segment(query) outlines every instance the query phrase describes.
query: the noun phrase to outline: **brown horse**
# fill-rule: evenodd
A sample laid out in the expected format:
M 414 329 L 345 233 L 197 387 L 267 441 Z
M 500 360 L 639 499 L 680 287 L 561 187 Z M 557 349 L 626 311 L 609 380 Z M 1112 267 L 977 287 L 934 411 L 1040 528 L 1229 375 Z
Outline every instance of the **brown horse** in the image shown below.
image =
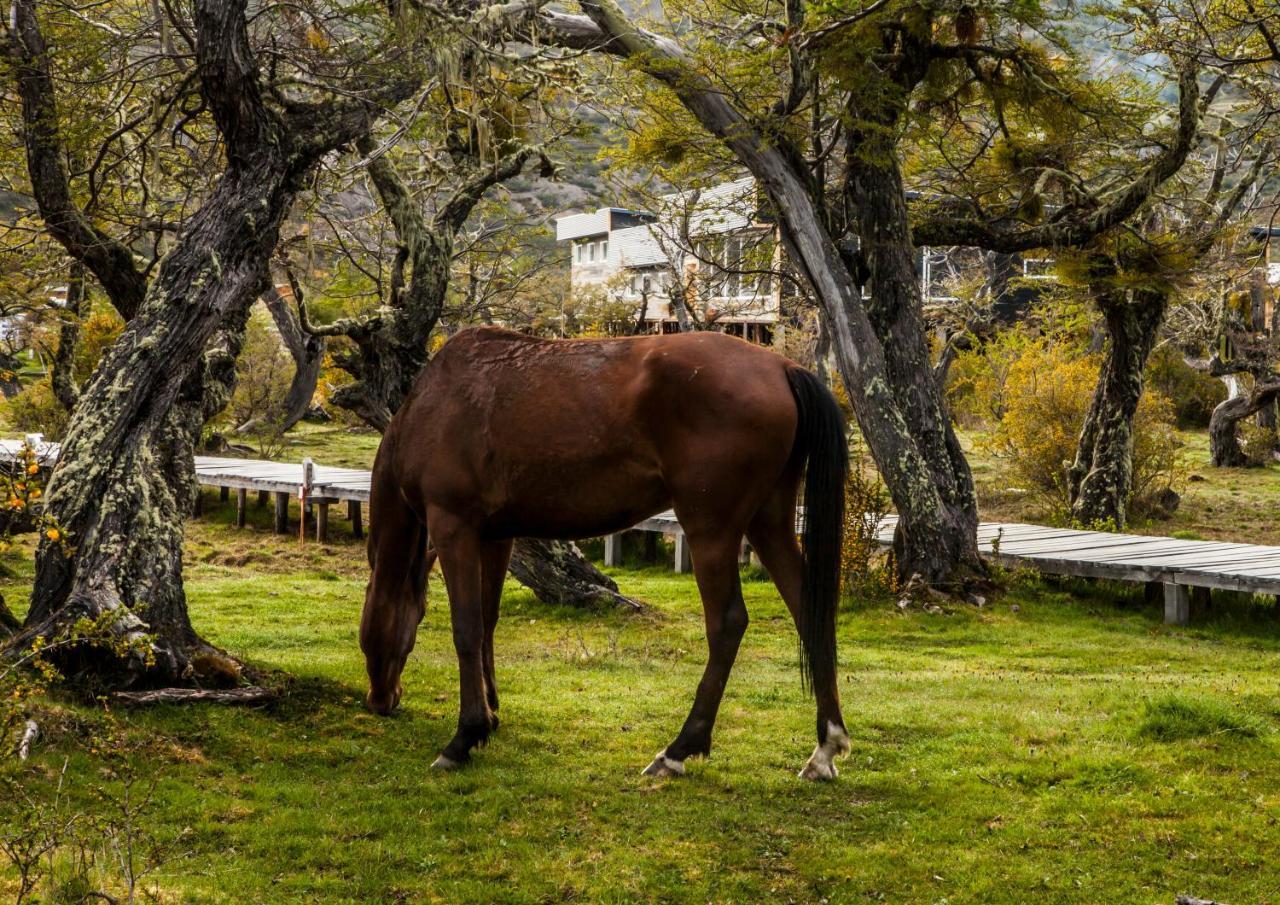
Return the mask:
M 498 725 L 493 636 L 514 537 L 579 539 L 615 533 L 672 507 L 687 538 L 705 617 L 710 656 L 689 715 L 676 739 L 644 770 L 649 775 L 681 775 L 686 757 L 710 754 L 712 727 L 748 618 L 739 583 L 738 552 L 745 534 L 775 582 L 800 631 L 802 677 L 816 695 L 818 745 L 800 776 L 827 780 L 837 775 L 833 757 L 849 750 L 837 692 L 835 626 L 847 451 L 843 418 L 832 396 L 811 373 L 767 350 L 716 332 L 601 340 L 541 340 L 490 327 L 457 333 L 429 362 L 386 432 L 374 465 L 368 552 L 372 570 L 359 633 L 371 684 L 367 704 L 380 715 L 395 709 L 403 691 L 399 680 L 424 613 L 425 578 L 437 554 L 443 569 L 460 672 L 460 713 L 457 732 L 433 765 L 444 769 L 463 765 Z M 797 490 L 807 464 L 803 549 L 797 544 L 795 526 Z

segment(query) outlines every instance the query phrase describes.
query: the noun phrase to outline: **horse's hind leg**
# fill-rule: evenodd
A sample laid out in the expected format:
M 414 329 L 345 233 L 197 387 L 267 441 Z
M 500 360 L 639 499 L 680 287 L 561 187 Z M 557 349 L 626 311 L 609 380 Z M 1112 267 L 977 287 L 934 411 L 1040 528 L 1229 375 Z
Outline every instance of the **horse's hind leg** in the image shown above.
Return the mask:
M 495 715 L 499 706 L 494 663 L 493 639 L 498 620 L 502 590 L 512 551 L 512 540 L 488 542 L 483 545 L 481 562 L 482 604 L 484 621 L 483 666 L 487 704 Z M 496 714 L 492 719 L 493 729 L 497 728 Z
M 738 567 L 738 555 L 742 535 L 721 533 L 714 536 L 691 536 L 690 541 L 695 576 L 703 604 L 709 651 L 709 657 L 689 715 L 676 739 L 662 751 L 644 771 L 645 775 L 666 776 L 684 774 L 684 760 L 693 755 L 710 755 L 711 736 L 720 702 L 742 638 L 748 624 L 748 614 L 742 597 Z
M 753 519 L 747 530 L 747 538 L 776 585 L 795 621 L 799 624 L 804 561 L 795 533 L 795 491 L 793 486 L 789 489 L 779 487 Z M 833 679 L 827 686 L 814 689 L 817 706 L 817 723 L 818 745 L 799 775 L 806 779 L 833 779 L 838 774 L 834 761 L 837 756 L 847 753 L 850 746 L 841 711 L 837 687 Z
M 429 531 L 440 558 L 449 597 L 453 640 L 459 664 L 460 698 L 458 727 L 455 735 L 432 765 L 447 770 L 469 762 L 471 748 L 486 743 L 493 726 L 493 717 L 486 696 L 484 658 L 485 620 L 483 603 L 482 556 L 484 545 L 473 527 L 456 517 L 433 509 L 428 514 Z

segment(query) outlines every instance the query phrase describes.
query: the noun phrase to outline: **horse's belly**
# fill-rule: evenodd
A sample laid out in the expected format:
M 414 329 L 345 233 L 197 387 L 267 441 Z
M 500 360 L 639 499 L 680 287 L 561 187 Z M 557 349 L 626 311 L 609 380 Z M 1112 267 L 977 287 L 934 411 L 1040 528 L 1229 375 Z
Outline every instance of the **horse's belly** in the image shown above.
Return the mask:
M 573 540 L 605 535 L 626 529 L 671 507 L 670 495 L 656 468 L 616 461 L 601 467 L 593 463 L 566 463 L 544 468 L 524 468 L 514 478 L 518 486 L 509 488 L 502 505 L 487 518 L 487 534 L 506 537 L 532 537 Z

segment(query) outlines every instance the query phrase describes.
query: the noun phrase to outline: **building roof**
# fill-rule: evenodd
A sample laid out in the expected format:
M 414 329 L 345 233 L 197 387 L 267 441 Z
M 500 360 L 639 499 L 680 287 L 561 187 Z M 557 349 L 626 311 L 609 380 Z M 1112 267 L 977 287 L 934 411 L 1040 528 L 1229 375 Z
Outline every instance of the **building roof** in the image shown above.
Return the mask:
M 690 219 L 690 232 L 696 235 L 727 233 L 747 228 L 760 221 L 755 180 L 751 176 L 704 189 L 673 193 L 663 196 L 661 220 L 671 220 L 688 212 Z M 556 219 L 556 240 L 565 241 L 608 236 L 616 249 L 619 242 L 631 253 L 621 258 L 625 266 L 647 266 L 660 263 L 663 257 L 647 224 L 661 218 L 651 213 L 615 207 L 604 207 L 592 213 L 567 214 Z
M 653 220 L 654 216 L 647 212 L 615 207 L 603 207 L 592 213 L 568 214 L 555 219 L 557 241 L 572 240 L 605 235 L 615 230 L 632 227 L 638 224 Z

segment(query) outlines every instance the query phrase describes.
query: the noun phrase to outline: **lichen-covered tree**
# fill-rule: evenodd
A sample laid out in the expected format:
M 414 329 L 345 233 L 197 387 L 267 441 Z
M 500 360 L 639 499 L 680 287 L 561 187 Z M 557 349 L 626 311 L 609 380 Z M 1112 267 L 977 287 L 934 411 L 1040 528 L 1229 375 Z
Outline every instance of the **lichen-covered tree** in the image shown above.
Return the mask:
M 1147 214 L 1113 235 L 1101 237 L 1082 252 L 1083 280 L 1103 318 L 1106 346 L 1096 389 L 1082 429 L 1076 456 L 1066 475 L 1073 520 L 1081 524 L 1124 527 L 1133 487 L 1133 424 L 1143 390 L 1145 369 L 1171 305 L 1218 244 L 1226 238 L 1233 219 L 1257 209 L 1259 176 L 1273 157 L 1265 142 L 1247 167 L 1246 148 L 1219 147 L 1207 172 L 1192 167 L 1182 175 L 1182 198 L 1169 191 L 1158 205 L 1148 206 Z M 1237 269 L 1221 256 L 1208 264 L 1225 278 Z M 1202 185 L 1196 186 L 1196 173 L 1203 173 Z M 1257 132 L 1251 124 L 1246 134 Z
M 168 39 L 178 45 L 174 63 L 195 88 L 216 133 L 223 164 L 207 192 L 149 273 L 136 265 L 131 246 L 111 240 L 69 203 L 45 225 L 84 247 L 83 262 L 113 297 L 127 300 L 132 309 L 127 326 L 81 393 L 47 494 L 46 511 L 62 528 L 70 544 L 42 543 L 25 635 L 48 634 L 83 616 L 107 618 L 122 639 L 147 639 L 144 656 L 99 649 L 80 664 L 121 681 L 160 683 L 229 680 L 237 669 L 192 630 L 182 582 L 182 500 L 170 477 L 191 461 L 190 441 L 207 411 L 205 388 L 234 363 L 235 339 L 253 301 L 268 287 L 268 261 L 294 198 L 324 156 L 368 133 L 380 115 L 412 95 L 433 55 L 422 51 L 421 31 L 438 24 L 387 16 L 367 7 L 310 10 L 303 24 L 297 9 L 261 11 L 251 31 L 243 1 L 196 0 L 189 20 L 170 18 Z M 18 2 L 10 42 L 21 43 L 31 61 L 49 60 L 34 6 Z M 339 41 L 358 16 L 362 18 L 362 43 Z M 27 65 L 21 85 L 38 87 L 40 74 Z M 33 162 L 32 183 L 53 160 L 43 155 Z M 259 62 L 263 40 L 274 49 L 270 67 Z M 334 68 L 330 55 L 340 46 L 344 64 Z
M 200 180 L 195 171 L 212 163 L 213 150 L 198 125 L 191 122 L 183 133 L 188 146 L 170 155 L 151 141 L 181 100 L 194 98 L 187 80 L 153 56 L 148 63 L 137 63 L 136 49 L 165 47 L 163 32 L 146 13 L 143 25 L 135 8 L 114 5 L 105 12 L 113 27 L 108 31 L 75 17 L 48 16 L 57 44 L 48 44 L 34 3 L 19 0 L 12 8 L 6 45 L 16 87 L 17 104 L 4 110 L 21 134 L 31 198 L 40 221 L 73 261 L 52 372 L 52 389 L 62 405 L 74 412 L 83 397 L 72 371 L 80 317 L 86 312 L 86 273 L 91 274 L 123 320 L 138 315 L 167 236 L 179 229 Z M 211 344 L 191 379 L 184 382 L 173 404 L 157 417 L 150 480 L 164 487 L 150 518 L 179 521 L 189 511 L 194 487 L 191 450 L 205 417 L 225 402 L 231 372 L 228 356 L 234 356 L 238 341 L 234 322 L 229 322 L 219 340 Z M 115 60 L 124 79 L 103 79 L 78 92 L 58 92 L 55 71 L 85 71 L 85 60 Z M 47 598 L 35 595 L 27 616 L 28 633 L 50 631 L 57 620 Z M 153 621 L 167 620 L 173 637 L 194 638 L 184 607 L 161 604 Z M 144 187 L 138 194 L 108 190 L 107 181 L 134 178 Z M 125 120 L 124 125 L 90 130 L 72 122 L 112 123 L 107 110 Z M 109 233 L 99 223 L 122 224 L 122 236 Z M 154 92 L 149 102 L 137 102 L 143 86 Z M 83 159 L 92 163 L 72 171 L 70 164 Z
M 293 267 L 288 272 L 304 332 L 315 338 L 343 338 L 345 347 L 333 349 L 333 361 L 353 379 L 333 392 L 332 403 L 354 413 L 375 430 L 384 431 L 428 359 L 428 346 L 446 310 L 458 248 L 465 228 L 487 193 L 536 165 L 541 176 L 552 177 L 555 168 L 541 145 L 529 143 L 523 108 L 506 102 L 496 85 L 483 127 L 473 106 L 462 115 L 448 100 L 459 88 L 445 84 L 439 93 L 447 99 L 439 126 L 403 149 L 411 172 L 428 175 L 412 183 L 393 159 L 393 149 L 379 147 L 371 135 L 355 143 L 392 236 L 393 255 L 387 289 L 372 312 L 343 317 L 323 326 L 310 323 L 302 283 Z M 542 601 L 579 606 L 620 605 L 635 608 L 635 602 L 620 594 L 616 583 L 593 566 L 574 544 L 520 539 L 514 549 L 510 571 Z M 374 274 L 381 261 L 358 269 Z M 357 243 L 345 242 L 340 246 L 347 250 Z
M 540 9 L 527 28 L 541 40 L 621 57 L 668 89 L 678 108 L 664 107 L 658 129 L 642 142 L 659 159 L 714 158 L 721 148 L 754 176 L 778 221 L 784 248 L 820 303 L 844 386 L 900 517 L 897 542 L 899 571 L 939 584 L 955 584 L 984 571 L 976 548 L 977 504 L 973 481 L 933 375 L 915 263 L 915 244 L 972 245 L 1010 252 L 1080 243 L 1125 220 L 1181 162 L 1196 128 L 1195 73 L 1185 74 L 1174 139 L 1112 181 L 1105 195 L 1077 195 L 1051 179 L 1052 161 L 1034 154 L 1041 124 L 1069 113 L 1059 130 L 1093 119 L 1096 107 L 1112 101 L 1065 46 L 1048 46 L 1032 36 L 1056 28 L 1053 11 L 1035 4 L 962 6 L 925 2 L 816 9 L 794 0 L 776 12 L 718 17 L 715 4 L 679 8 L 688 23 L 676 39 L 641 28 L 612 0 L 583 0 L 584 18 Z M 993 189 L 974 205 L 937 203 L 958 197 L 947 188 L 955 175 L 999 166 L 1004 184 L 1032 187 L 1018 197 Z M 917 212 L 907 203 L 909 174 L 942 172 L 942 190 Z M 929 129 L 943 152 L 952 147 L 969 155 L 940 160 L 907 151 L 924 144 L 913 136 Z M 717 147 L 688 139 L 692 121 Z M 1052 190 L 1065 199 L 1055 210 L 1045 200 Z M 1012 153 L 1019 142 L 1032 146 L 1032 153 Z M 951 134 L 935 125 L 945 118 Z
M 1269 413 L 1273 415 L 1280 395 L 1280 344 L 1277 340 L 1276 328 L 1280 313 L 1275 291 L 1268 283 L 1264 257 L 1269 241 L 1274 241 L 1269 227 L 1261 227 L 1262 237 L 1248 232 L 1243 241 L 1254 269 L 1223 291 L 1217 308 L 1216 328 L 1211 339 L 1214 353 L 1202 364 L 1207 373 L 1220 378 L 1228 385 L 1229 396 L 1214 408 L 1209 423 L 1210 461 L 1215 467 L 1242 467 L 1253 464 L 1240 439 L 1240 425 L 1248 418 L 1257 417 L 1259 426 L 1274 433 L 1275 425 L 1264 416 Z

